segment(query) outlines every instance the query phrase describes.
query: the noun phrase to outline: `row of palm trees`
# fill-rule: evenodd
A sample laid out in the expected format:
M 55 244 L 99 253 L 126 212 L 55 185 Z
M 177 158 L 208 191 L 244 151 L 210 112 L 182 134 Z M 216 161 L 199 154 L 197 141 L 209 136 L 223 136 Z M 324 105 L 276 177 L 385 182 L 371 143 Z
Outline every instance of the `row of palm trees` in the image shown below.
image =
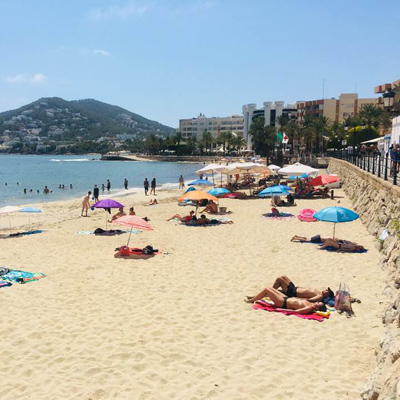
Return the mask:
M 390 115 L 383 109 L 373 104 L 367 104 L 361 108 L 356 116 L 350 116 L 342 123 L 331 121 L 325 117 L 306 116 L 305 120 L 301 124 L 296 120 L 290 120 L 287 115 L 281 115 L 277 120 L 281 131 L 285 133 L 289 138 L 290 150 L 292 154 L 295 151 L 299 152 L 299 147 L 302 146 L 308 152 L 316 154 L 324 151 L 328 147 L 338 149 L 342 147 L 343 140 L 346 140 L 348 145 L 358 145 L 362 142 L 379 136 L 379 126 L 387 127 L 391 125 Z

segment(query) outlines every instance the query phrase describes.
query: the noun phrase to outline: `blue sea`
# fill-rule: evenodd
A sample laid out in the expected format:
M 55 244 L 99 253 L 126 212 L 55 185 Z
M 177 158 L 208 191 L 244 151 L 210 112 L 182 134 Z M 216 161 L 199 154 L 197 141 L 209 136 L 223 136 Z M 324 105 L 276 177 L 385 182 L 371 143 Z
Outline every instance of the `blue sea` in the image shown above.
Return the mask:
M 201 164 L 185 163 L 149 162 L 100 161 L 100 156 L 89 155 L 85 156 L 0 155 L 0 206 L 15 205 L 72 199 L 83 196 L 97 184 L 101 192 L 101 185 L 110 179 L 111 185 L 111 196 L 122 196 L 143 190 L 143 182 L 146 177 L 149 181 L 156 177 L 157 189 L 168 188 L 177 188 L 179 176 L 183 175 L 185 181 L 198 178 L 194 172 L 203 166 Z M 46 195 L 42 193 L 46 185 L 52 193 Z M 124 190 L 124 178 L 128 179 L 128 190 Z M 59 189 L 59 185 L 64 185 L 65 189 Z M 74 189 L 69 189 L 71 184 Z M 27 189 L 27 194 L 22 193 Z

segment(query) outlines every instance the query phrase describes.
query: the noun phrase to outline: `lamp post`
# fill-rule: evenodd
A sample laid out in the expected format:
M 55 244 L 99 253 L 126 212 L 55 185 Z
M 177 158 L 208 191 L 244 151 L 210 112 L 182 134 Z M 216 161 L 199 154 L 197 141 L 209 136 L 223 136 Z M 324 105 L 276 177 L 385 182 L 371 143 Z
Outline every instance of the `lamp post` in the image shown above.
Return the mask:
M 386 91 L 382 96 L 384 103 L 384 107 L 389 111 L 391 111 L 391 107 L 392 108 L 394 103 L 395 93 L 392 89 L 390 89 Z

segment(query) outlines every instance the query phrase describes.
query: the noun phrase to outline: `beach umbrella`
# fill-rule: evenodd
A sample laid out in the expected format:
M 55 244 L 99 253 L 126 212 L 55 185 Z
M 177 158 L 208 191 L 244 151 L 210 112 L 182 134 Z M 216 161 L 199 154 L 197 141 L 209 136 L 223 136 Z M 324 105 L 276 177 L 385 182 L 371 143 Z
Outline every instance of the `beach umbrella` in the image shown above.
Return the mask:
M 0 209 L 0 214 L 9 214 L 16 212 L 18 212 L 23 208 L 16 206 L 5 206 L 1 208 Z M 11 232 L 11 219 L 10 214 L 9 216 L 9 222 L 10 234 Z
M 282 175 L 287 175 L 300 176 L 304 174 L 317 174 L 318 170 L 303 164 L 297 162 L 297 163 L 290 165 L 287 166 L 278 170 L 278 173 Z
M 258 195 L 260 197 L 283 196 L 288 195 L 291 193 L 283 188 L 284 187 L 278 186 L 271 186 L 273 187 L 269 187 L 261 191 Z
M 305 174 L 299 175 L 301 176 L 292 175 L 287 177 L 288 180 L 295 180 L 300 179 L 309 178 L 309 174 L 303 173 Z
M 185 200 L 200 201 L 205 199 L 210 200 L 214 200 L 212 201 L 218 202 L 218 198 L 204 191 L 202 191 L 197 190 L 185 194 L 179 198 L 179 202 L 183 202 Z
M 269 164 L 271 165 L 268 165 L 268 168 L 272 171 L 277 171 L 282 168 L 278 166 L 273 164 Z
M 223 188 L 215 188 L 210 190 L 206 193 L 212 194 L 210 195 L 217 196 L 224 195 L 229 193 L 231 192 L 227 189 Z
M 339 181 L 339 177 L 335 176 L 327 175 L 321 175 L 317 177 L 312 179 L 309 183 L 312 186 L 320 186 L 332 183 Z
M 24 207 L 18 212 L 27 213 L 28 213 L 29 217 L 29 232 L 31 227 L 30 224 L 30 214 L 33 213 L 41 213 L 42 211 L 41 209 L 34 207 Z
M 188 188 L 185 192 L 186 193 L 196 190 L 193 186 L 192 186 Z
M 107 212 L 107 209 L 116 208 L 123 208 L 124 206 L 120 203 L 112 199 L 104 199 L 95 203 L 92 207 L 92 209 L 95 208 L 102 208 L 106 210 Z M 107 213 L 106 215 L 106 231 L 107 229 Z
M 323 209 L 314 214 L 313 217 L 321 221 L 330 222 L 334 223 L 333 238 L 335 237 L 335 227 L 336 223 L 350 222 L 355 220 L 359 218 L 358 214 L 351 210 L 343 207 L 332 206 Z
M 214 183 L 205 179 L 198 179 L 189 183 L 188 186 L 214 186 Z
M 125 227 L 129 227 L 131 228 L 127 244 L 128 247 L 133 228 L 143 231 L 144 230 L 149 231 L 153 230 L 149 223 L 140 217 L 136 216 L 129 215 L 118 218 L 112 222 L 116 224 Z
M 222 173 L 226 168 L 227 167 L 217 164 L 209 164 L 197 171 L 196 170 L 196 174 L 200 175 L 205 173 L 206 174 L 212 174 L 212 180 L 214 184 L 214 173 L 221 173 L 221 183 L 222 181 Z

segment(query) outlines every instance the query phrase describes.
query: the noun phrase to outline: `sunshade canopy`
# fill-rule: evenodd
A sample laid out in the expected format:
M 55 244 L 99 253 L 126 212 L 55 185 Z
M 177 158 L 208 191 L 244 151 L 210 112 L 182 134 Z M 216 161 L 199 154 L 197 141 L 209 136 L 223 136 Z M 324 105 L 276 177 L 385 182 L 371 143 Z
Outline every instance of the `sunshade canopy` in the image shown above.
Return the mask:
M 223 188 L 215 188 L 210 190 L 209 189 L 208 193 L 214 196 L 218 196 L 230 193 L 231 192 L 227 189 Z
M 200 201 L 205 199 L 209 200 L 212 200 L 216 202 L 218 202 L 218 198 L 204 191 L 202 191 L 197 190 L 185 194 L 181 197 L 179 198 L 179 202 L 184 202 L 182 201 L 187 200 Z
M 119 218 L 113 221 L 112 222 L 118 225 L 128 227 L 134 228 L 140 230 L 144 230 L 149 231 L 153 230 L 153 229 L 148 222 L 137 216 L 128 215 Z
M 332 183 L 339 181 L 339 177 L 335 176 L 327 175 L 321 175 L 311 180 L 309 183 L 312 186 L 320 186 Z
M 321 210 L 314 214 L 314 218 L 315 218 L 321 221 L 337 223 L 348 222 L 355 220 L 360 217 L 358 214 L 351 210 L 343 207 L 331 206 L 333 207 L 328 207 Z
M 188 186 L 212 186 L 214 185 L 213 182 L 210 181 L 205 179 L 198 179 L 194 181 L 193 181 L 188 184 Z
M 92 207 L 97 208 L 119 208 L 124 207 L 122 204 L 112 199 L 103 199 L 105 200 L 101 200 L 94 204 Z
M 26 207 L 22 208 L 19 212 L 28 213 L 41 213 L 42 211 L 41 209 L 34 207 Z
M 278 196 L 282 196 L 290 194 L 290 192 L 286 190 L 279 186 L 273 186 L 265 189 L 258 194 L 259 197 L 265 197 Z
M 200 175 L 201 174 L 211 174 L 217 172 L 221 172 L 227 168 L 228 167 L 217 164 L 209 164 L 197 171 L 196 170 L 196 174 Z
M 282 175 L 289 175 L 300 176 L 303 174 L 317 174 L 318 170 L 303 164 L 297 162 L 295 164 L 287 166 L 278 170 L 278 173 Z
M 21 207 L 13 206 L 7 206 L 0 208 L 0 214 L 6 214 L 10 213 L 17 212 L 21 211 L 22 209 Z

